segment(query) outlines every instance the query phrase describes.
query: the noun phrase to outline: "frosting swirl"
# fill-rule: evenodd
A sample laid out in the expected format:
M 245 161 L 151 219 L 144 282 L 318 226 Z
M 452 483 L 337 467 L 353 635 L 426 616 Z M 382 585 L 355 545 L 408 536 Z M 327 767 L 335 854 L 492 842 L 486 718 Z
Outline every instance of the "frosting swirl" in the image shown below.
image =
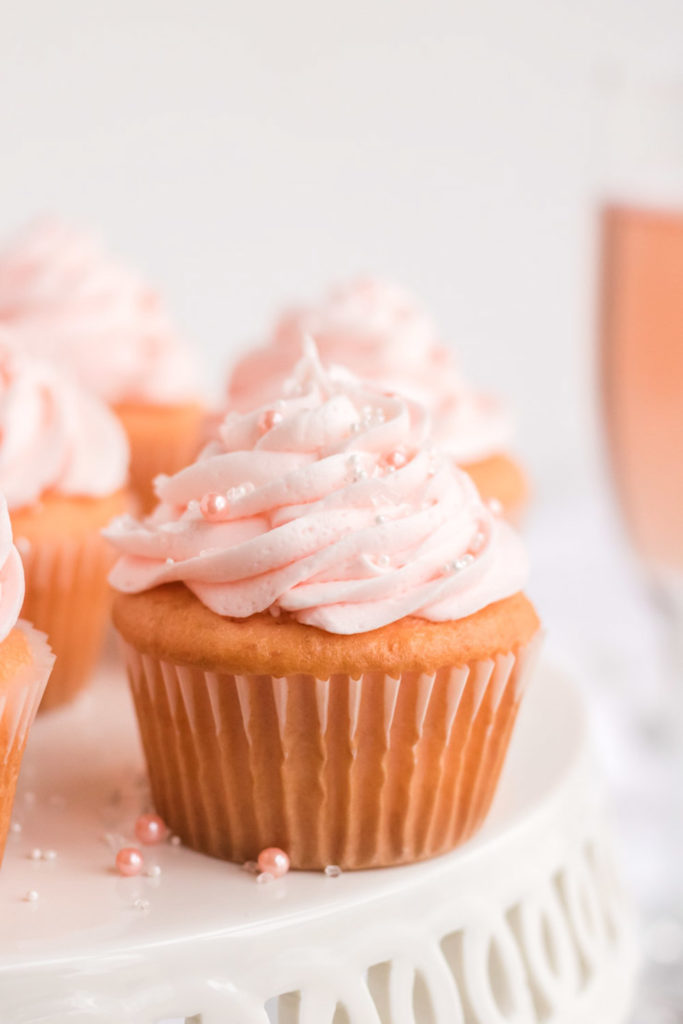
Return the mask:
M 6 499 L 0 493 L 0 642 L 4 641 L 16 624 L 23 605 L 25 585 L 23 566 L 17 549 L 13 543 L 11 526 Z
M 197 462 L 175 475 L 157 480 L 158 508 L 145 522 L 126 516 L 116 519 L 105 533 L 121 554 L 110 578 L 117 590 L 132 593 L 180 580 L 209 608 L 221 615 L 240 618 L 269 609 L 274 615 L 283 610 L 301 621 L 340 635 L 365 632 L 413 614 L 437 622 L 464 617 L 521 589 L 527 577 L 526 555 L 516 534 L 482 502 L 470 478 L 429 446 L 427 412 L 412 400 L 374 390 L 345 375 L 325 374 L 313 348 L 295 370 L 295 392 L 285 399 L 245 414 L 230 413 Z
M 508 412 L 498 400 L 473 390 L 460 376 L 451 350 L 439 341 L 438 331 L 426 312 L 404 291 L 390 283 L 372 279 L 360 279 L 334 289 L 320 305 L 295 309 L 281 317 L 267 345 L 245 355 L 235 366 L 227 389 L 230 407 L 245 411 L 260 402 L 277 399 L 300 353 L 302 337 L 313 336 L 325 365 L 345 364 L 362 379 L 404 393 L 432 410 L 434 437 L 461 463 L 474 462 L 510 448 L 513 431 Z
M 0 324 L 10 327 L 23 349 L 64 362 L 87 386 L 110 404 L 140 401 L 159 404 L 189 401 L 196 397 L 195 372 L 189 352 L 174 331 L 157 293 L 131 272 L 110 259 L 97 240 L 57 220 L 45 220 L 32 225 L 0 254 Z
M 102 496 L 113 493 L 126 483 L 128 462 L 128 445 L 123 429 L 114 415 L 102 402 L 51 363 L 23 355 L 4 333 L 0 338 L 0 487 L 11 509 L 33 504 L 48 490 L 74 496 Z

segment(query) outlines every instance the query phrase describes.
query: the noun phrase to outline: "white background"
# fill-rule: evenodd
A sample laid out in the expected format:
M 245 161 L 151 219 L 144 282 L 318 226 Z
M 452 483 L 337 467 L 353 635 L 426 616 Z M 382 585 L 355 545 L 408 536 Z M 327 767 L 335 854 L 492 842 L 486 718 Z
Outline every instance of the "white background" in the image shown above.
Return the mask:
M 592 451 L 592 211 L 588 202 L 595 176 L 596 90 L 605 68 L 651 51 L 675 48 L 683 35 L 683 6 L 675 0 L 630 3 L 613 0 L 467 0 L 383 0 L 232 2 L 25 0 L 0 7 L 0 233 L 6 233 L 37 213 L 57 212 L 98 228 L 111 246 L 162 287 L 183 328 L 205 355 L 207 380 L 217 389 L 216 369 L 263 330 L 274 310 L 292 298 L 314 296 L 329 280 L 366 270 L 394 276 L 425 298 L 475 381 L 509 394 L 519 413 L 521 446 L 541 492 L 574 473 L 578 484 Z

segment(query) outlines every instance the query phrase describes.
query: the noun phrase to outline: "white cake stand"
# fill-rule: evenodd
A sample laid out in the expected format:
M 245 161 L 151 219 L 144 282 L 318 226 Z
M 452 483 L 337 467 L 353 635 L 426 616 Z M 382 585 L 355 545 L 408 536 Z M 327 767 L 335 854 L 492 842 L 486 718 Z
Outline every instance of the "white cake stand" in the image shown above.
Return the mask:
M 126 684 L 114 661 L 79 705 L 39 720 L 32 731 L 0 884 L 0 1023 L 18 1024 L 153 1024 L 170 1017 L 212 1024 L 503 1024 L 616 1024 L 625 1020 L 633 983 L 635 958 L 631 918 L 618 888 L 586 735 L 586 719 L 575 689 L 559 671 L 542 664 L 526 700 L 495 804 L 484 831 L 458 852 L 421 865 L 332 876 L 297 872 L 263 885 L 242 869 L 171 845 L 146 848 L 148 875 L 123 880 L 112 869 L 114 854 L 147 802 L 142 762 Z

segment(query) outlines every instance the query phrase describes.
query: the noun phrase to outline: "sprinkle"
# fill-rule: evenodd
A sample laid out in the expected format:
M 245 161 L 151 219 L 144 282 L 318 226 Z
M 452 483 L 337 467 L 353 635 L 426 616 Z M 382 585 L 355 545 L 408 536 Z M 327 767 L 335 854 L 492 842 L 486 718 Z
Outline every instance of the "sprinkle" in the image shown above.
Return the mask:
M 377 557 L 377 565 L 382 568 L 387 568 L 390 564 L 390 559 L 387 554 L 383 554 Z
M 138 910 L 144 912 L 148 911 L 150 908 L 150 902 L 146 899 L 139 897 L 133 902 L 133 907 Z
M 12 822 L 10 826 L 10 831 L 15 834 L 21 833 L 22 827 L 21 823 L 17 822 Z
M 283 417 L 282 413 L 275 410 L 268 410 L 260 416 L 258 423 L 258 427 L 261 434 L 266 434 L 276 426 L 283 421 Z
M 37 861 L 43 859 L 43 851 L 39 848 L 33 848 L 28 855 L 28 858 L 34 861 Z
M 396 449 L 388 454 L 386 459 L 387 465 L 395 469 L 400 468 L 406 464 L 407 458 L 404 452 L 400 449 Z
M 274 881 L 274 876 L 269 872 L 260 872 L 255 879 L 258 884 L 267 884 Z
M 162 875 L 162 870 L 160 866 L 156 864 L 149 866 L 145 872 L 145 876 L 152 878 L 158 878 Z
M 203 517 L 206 521 L 211 523 L 223 521 L 229 517 L 230 508 L 228 499 L 225 495 L 214 492 L 208 492 L 202 498 L 200 504 L 200 510 Z
M 362 425 L 360 421 L 356 421 L 351 424 L 350 430 L 352 434 L 356 435 L 360 433 L 362 429 Z
M 334 878 L 340 877 L 342 873 L 342 869 L 337 865 L 331 865 L 333 864 L 325 866 L 324 873 L 327 877 Z
M 462 571 L 474 562 L 474 557 L 471 553 L 467 553 L 462 556 L 456 560 L 455 565 L 456 571 Z
M 479 552 L 485 543 L 486 537 L 484 533 L 479 530 L 473 537 L 470 546 L 470 550 L 474 553 Z
M 165 564 L 170 565 L 176 564 L 175 563 L 175 561 L 173 557 L 170 556 L 165 559 Z
M 245 872 L 256 875 L 259 871 L 257 862 L 252 860 L 247 860 L 242 866 L 242 868 Z
M 493 514 L 497 516 L 501 515 L 503 511 L 503 507 L 501 502 L 495 498 L 491 498 L 488 503 L 488 507 Z
M 55 861 L 58 855 L 56 850 L 52 849 L 48 849 L 43 852 L 43 860 L 48 861 Z
M 181 845 L 182 841 L 179 835 L 172 835 L 169 841 L 172 846 L 177 847 Z
M 29 890 L 24 894 L 23 899 L 25 902 L 34 903 L 38 901 L 39 897 L 38 891 L 31 889 L 33 890 Z

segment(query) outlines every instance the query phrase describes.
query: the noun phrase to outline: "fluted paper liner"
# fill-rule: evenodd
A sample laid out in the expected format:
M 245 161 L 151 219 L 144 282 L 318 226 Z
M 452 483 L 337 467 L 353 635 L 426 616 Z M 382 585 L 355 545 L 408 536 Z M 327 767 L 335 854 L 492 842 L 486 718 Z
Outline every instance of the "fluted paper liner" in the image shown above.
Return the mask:
M 538 639 L 538 635 L 529 644 L 491 659 L 424 674 L 409 671 L 396 678 L 371 671 L 356 679 L 341 674 L 318 680 L 308 675 L 272 676 L 219 674 L 158 660 L 122 641 L 156 808 L 173 831 L 195 850 L 237 862 L 255 859 L 262 848 L 276 846 L 286 850 L 294 868 L 319 869 L 334 863 L 347 870 L 407 863 L 442 854 L 470 838 L 483 823 L 494 794 Z
M 44 635 L 21 619 L 17 624 L 27 638 L 32 655 L 32 662 L 19 670 L 15 678 L 0 688 L 0 865 L 2 860 L 10 822 L 11 813 L 21 761 L 28 736 L 55 659 Z
M 57 660 L 41 705 L 41 711 L 69 702 L 87 685 L 100 652 L 109 618 L 111 594 L 107 579 L 114 557 L 112 550 L 100 534 L 98 526 L 81 536 L 58 541 L 39 536 L 34 539 L 17 538 L 26 576 L 26 593 L 21 615 L 46 633 Z

